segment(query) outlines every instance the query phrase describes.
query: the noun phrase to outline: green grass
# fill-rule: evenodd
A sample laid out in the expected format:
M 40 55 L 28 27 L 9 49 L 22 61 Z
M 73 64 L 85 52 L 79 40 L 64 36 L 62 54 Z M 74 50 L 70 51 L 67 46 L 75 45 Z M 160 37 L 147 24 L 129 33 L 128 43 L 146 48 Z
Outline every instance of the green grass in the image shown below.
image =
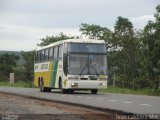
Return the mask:
M 127 88 L 114 87 L 114 88 L 110 86 L 107 87 L 109 88 L 99 90 L 102 92 L 116 93 L 129 94 L 134 94 L 145 95 L 156 96 L 160 96 L 160 90 L 156 93 L 155 94 L 154 89 L 148 88 L 135 90 Z
M 0 86 L 4 86 L 17 87 L 23 87 L 27 88 L 32 87 L 32 85 L 28 83 L 21 81 L 17 81 L 19 82 L 14 82 L 16 83 L 12 84 L 8 82 L 0 82 Z

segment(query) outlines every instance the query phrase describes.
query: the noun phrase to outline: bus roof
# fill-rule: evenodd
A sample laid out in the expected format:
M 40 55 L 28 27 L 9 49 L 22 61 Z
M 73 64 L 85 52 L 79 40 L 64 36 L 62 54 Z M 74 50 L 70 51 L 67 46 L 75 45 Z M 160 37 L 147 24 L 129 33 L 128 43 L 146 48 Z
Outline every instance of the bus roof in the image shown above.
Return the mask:
M 56 42 L 55 42 L 43 47 L 38 47 L 36 50 L 36 51 L 48 48 L 54 46 L 59 45 L 65 43 L 100 43 L 105 44 L 105 41 L 103 40 L 87 39 L 65 39 L 67 40 L 63 40 Z

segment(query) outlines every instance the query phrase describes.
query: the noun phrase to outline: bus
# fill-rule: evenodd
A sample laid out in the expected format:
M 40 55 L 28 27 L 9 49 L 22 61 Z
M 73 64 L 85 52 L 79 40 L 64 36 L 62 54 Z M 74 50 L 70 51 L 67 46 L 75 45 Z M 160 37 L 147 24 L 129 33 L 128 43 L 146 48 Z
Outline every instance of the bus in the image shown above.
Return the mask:
M 41 92 L 50 92 L 52 88 L 53 89 L 60 89 L 62 93 L 71 93 L 75 91 L 76 90 L 91 90 L 92 95 L 93 94 L 97 94 L 98 89 L 108 88 L 107 87 L 107 81 L 108 77 L 107 70 L 107 52 L 106 45 L 104 41 L 104 40 L 82 39 L 68 39 L 52 43 L 46 46 L 38 48 L 37 49 L 35 53 L 34 72 L 34 86 L 39 87 Z

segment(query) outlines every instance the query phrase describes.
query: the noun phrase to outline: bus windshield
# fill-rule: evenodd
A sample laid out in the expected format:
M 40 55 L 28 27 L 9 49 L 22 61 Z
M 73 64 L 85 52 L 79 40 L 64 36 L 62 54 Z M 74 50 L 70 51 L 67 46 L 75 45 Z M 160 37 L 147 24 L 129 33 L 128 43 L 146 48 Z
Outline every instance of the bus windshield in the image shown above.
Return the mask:
M 69 57 L 69 62 L 68 73 L 70 74 L 85 75 L 89 74 L 96 75 L 106 75 L 107 73 L 107 56 L 105 55 L 90 55 L 74 54 L 70 54 Z

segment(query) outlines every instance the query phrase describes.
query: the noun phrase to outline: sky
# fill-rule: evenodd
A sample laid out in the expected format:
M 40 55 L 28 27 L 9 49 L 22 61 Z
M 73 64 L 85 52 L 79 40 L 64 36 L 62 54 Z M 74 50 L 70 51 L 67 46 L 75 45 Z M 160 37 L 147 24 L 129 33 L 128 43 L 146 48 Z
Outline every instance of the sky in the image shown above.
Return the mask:
M 154 14 L 156 11 L 155 9 L 158 4 L 160 4 L 160 0 L 0 0 L 0 50 L 15 51 L 28 51 L 36 49 L 38 43 L 42 42 L 39 40 L 48 36 L 57 35 L 62 32 L 70 36 L 76 35 L 80 35 L 79 29 L 80 23 L 94 24 L 109 28 L 109 29 L 113 29 L 118 16 L 123 16 L 121 17 L 128 18 L 133 24 L 135 29 L 142 29 L 147 23 L 150 20 L 154 21 Z

